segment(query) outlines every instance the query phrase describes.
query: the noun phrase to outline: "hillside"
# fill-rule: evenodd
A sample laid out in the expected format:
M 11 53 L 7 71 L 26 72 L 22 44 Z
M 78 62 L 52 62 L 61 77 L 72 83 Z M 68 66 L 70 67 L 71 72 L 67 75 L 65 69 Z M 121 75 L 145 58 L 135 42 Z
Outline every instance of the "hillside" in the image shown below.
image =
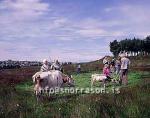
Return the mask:
M 150 69 L 150 56 L 141 56 L 143 57 L 139 56 L 137 56 L 135 57 L 133 56 L 128 58 L 131 60 L 131 64 L 130 69 L 135 70 L 139 70 L 143 71 L 141 70 L 149 71 Z M 102 64 L 103 59 L 103 58 L 95 61 L 83 63 L 80 63 L 82 72 L 94 71 L 101 70 L 102 70 L 103 66 L 103 62 Z M 68 73 L 74 72 L 75 71 L 78 64 L 71 64 L 73 65 L 68 65 L 64 66 L 64 71 Z M 109 57 L 110 61 L 112 58 L 113 57 Z
M 6 69 L 0 70 L 0 84 L 4 84 L 2 83 L 9 84 L 14 84 L 26 81 L 27 80 L 32 79 L 32 75 L 41 69 L 39 68 L 41 67 L 36 66 L 38 67 L 28 67 L 17 69 Z M 130 69 L 137 71 L 150 71 L 150 56 L 148 57 L 130 57 L 131 62 L 131 66 Z M 102 60 L 104 59 L 100 59 L 98 60 L 86 63 L 81 63 L 81 69 L 82 73 L 93 71 L 101 71 L 103 67 L 103 65 Z M 76 68 L 78 64 L 68 64 L 63 66 L 64 70 L 64 73 L 69 74 L 77 73 L 76 72 Z M 110 58 L 112 58 L 111 56 Z

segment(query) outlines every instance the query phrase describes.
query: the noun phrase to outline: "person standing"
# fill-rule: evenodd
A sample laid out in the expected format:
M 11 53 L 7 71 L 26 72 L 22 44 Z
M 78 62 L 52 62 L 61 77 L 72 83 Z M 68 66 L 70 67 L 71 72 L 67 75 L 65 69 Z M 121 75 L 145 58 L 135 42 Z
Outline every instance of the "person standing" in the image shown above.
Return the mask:
M 115 62 L 115 67 L 116 75 L 120 75 L 119 74 L 121 67 L 121 58 L 119 56 Z
M 79 74 L 81 71 L 81 67 L 80 63 L 77 67 L 77 73 Z
M 113 58 L 110 63 L 110 70 L 111 74 L 114 74 L 115 70 L 115 59 Z
M 46 72 L 50 70 L 50 67 L 49 67 L 47 59 L 44 59 L 43 61 L 43 65 L 41 67 L 40 71 L 42 72 Z
M 121 71 L 120 75 L 121 73 L 120 78 L 120 84 L 122 84 L 127 85 L 128 83 L 128 69 L 130 64 L 130 60 L 127 58 L 125 54 L 122 54 L 121 57 Z

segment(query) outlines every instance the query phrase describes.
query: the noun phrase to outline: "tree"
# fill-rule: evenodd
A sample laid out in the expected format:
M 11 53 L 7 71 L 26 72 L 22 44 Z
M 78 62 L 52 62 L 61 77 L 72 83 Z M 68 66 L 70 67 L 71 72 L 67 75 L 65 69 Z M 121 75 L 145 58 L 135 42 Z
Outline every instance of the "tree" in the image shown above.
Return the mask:
M 150 52 L 150 36 L 147 36 L 144 40 L 144 49 L 145 51 L 149 56 Z
M 118 55 L 120 52 L 120 45 L 117 40 L 112 41 L 114 42 L 110 42 L 110 50 L 113 54 L 114 56 L 118 56 Z
M 114 54 L 112 55 L 116 56 L 121 52 L 126 52 L 131 55 L 134 56 L 136 56 L 140 54 L 141 55 L 145 55 L 145 54 L 149 55 L 150 53 L 150 36 L 148 36 L 143 40 L 144 39 L 135 38 L 135 37 L 132 39 L 126 39 L 122 40 L 119 42 L 116 40 L 115 40 L 112 42 L 110 42 L 110 51 Z

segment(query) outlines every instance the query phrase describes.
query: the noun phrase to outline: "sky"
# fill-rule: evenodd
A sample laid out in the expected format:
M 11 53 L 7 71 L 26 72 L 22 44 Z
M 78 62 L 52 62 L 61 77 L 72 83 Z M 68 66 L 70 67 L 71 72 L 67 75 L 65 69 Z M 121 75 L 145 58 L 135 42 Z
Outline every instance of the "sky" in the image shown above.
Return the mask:
M 40 61 L 46 58 L 51 61 L 57 59 L 61 61 L 82 62 L 96 60 L 101 58 L 106 55 L 111 55 L 111 52 L 109 50 L 109 43 L 115 39 L 120 40 L 126 38 L 131 38 L 136 37 L 143 38 L 150 34 L 150 14 L 149 10 L 150 2 L 149 0 L 0 0 L 0 60 L 5 60 L 9 59 L 16 60 L 33 60 Z

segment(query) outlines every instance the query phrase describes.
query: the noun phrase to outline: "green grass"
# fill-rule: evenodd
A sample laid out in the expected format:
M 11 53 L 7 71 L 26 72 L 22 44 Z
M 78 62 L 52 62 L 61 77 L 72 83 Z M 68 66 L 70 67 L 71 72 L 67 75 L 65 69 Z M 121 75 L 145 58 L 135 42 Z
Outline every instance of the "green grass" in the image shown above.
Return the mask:
M 129 72 L 128 82 L 129 86 L 133 86 L 137 84 L 141 81 L 142 77 L 142 73 L 136 72 L 131 72 L 130 74 Z
M 17 85 L 16 86 L 15 88 L 20 90 L 29 91 L 33 91 L 34 85 L 32 81 L 30 80 L 31 81 L 27 81 Z
M 73 74 L 73 77 L 75 81 L 75 87 L 83 87 L 81 88 L 91 87 L 91 75 L 95 73 L 99 73 L 101 72 L 97 72 L 93 71 L 94 72 L 85 73 L 77 74 Z M 142 73 L 138 72 L 130 72 L 128 76 L 128 86 L 133 86 L 139 83 L 140 83 L 140 82 L 142 78 L 143 73 Z M 18 89 L 28 91 L 33 91 L 33 83 L 31 79 L 30 81 L 29 81 L 16 85 L 16 89 Z M 94 87 L 101 87 L 102 85 L 102 83 L 98 82 L 97 81 L 94 85 Z M 111 87 L 112 85 L 112 83 L 108 83 L 107 85 Z M 144 74 L 148 74 L 146 73 L 144 73 Z M 116 80 L 116 75 L 115 78 Z
M 122 86 L 120 94 L 114 94 L 110 93 L 106 94 L 93 94 L 75 95 L 65 96 L 67 95 L 60 96 L 62 95 L 48 97 L 44 97 L 44 100 L 38 103 L 35 96 L 33 92 L 33 84 L 31 80 L 20 84 L 16 86 L 16 90 L 13 89 L 15 88 L 10 88 L 6 87 L 0 89 L 0 104 L 1 109 L 0 118 L 10 117 L 13 118 L 19 117 L 40 118 L 62 117 L 65 118 L 73 117 L 86 118 L 84 117 L 89 118 L 94 117 L 92 118 L 103 117 L 119 117 L 123 118 L 130 117 L 143 117 L 147 118 L 148 117 L 150 113 L 149 111 L 150 107 L 149 102 L 150 97 L 149 94 L 149 85 L 150 85 L 147 80 L 143 79 L 143 75 L 149 77 L 150 73 L 148 72 L 144 73 L 138 72 L 130 72 L 129 75 L 129 83 L 127 87 Z M 75 74 L 73 76 L 74 78 L 76 83 L 76 87 L 90 87 L 90 80 L 91 74 L 95 73 L 99 73 L 97 72 L 89 72 L 91 73 L 87 73 Z M 98 81 L 95 86 L 101 86 Z M 111 85 L 111 83 L 109 87 L 113 86 Z

